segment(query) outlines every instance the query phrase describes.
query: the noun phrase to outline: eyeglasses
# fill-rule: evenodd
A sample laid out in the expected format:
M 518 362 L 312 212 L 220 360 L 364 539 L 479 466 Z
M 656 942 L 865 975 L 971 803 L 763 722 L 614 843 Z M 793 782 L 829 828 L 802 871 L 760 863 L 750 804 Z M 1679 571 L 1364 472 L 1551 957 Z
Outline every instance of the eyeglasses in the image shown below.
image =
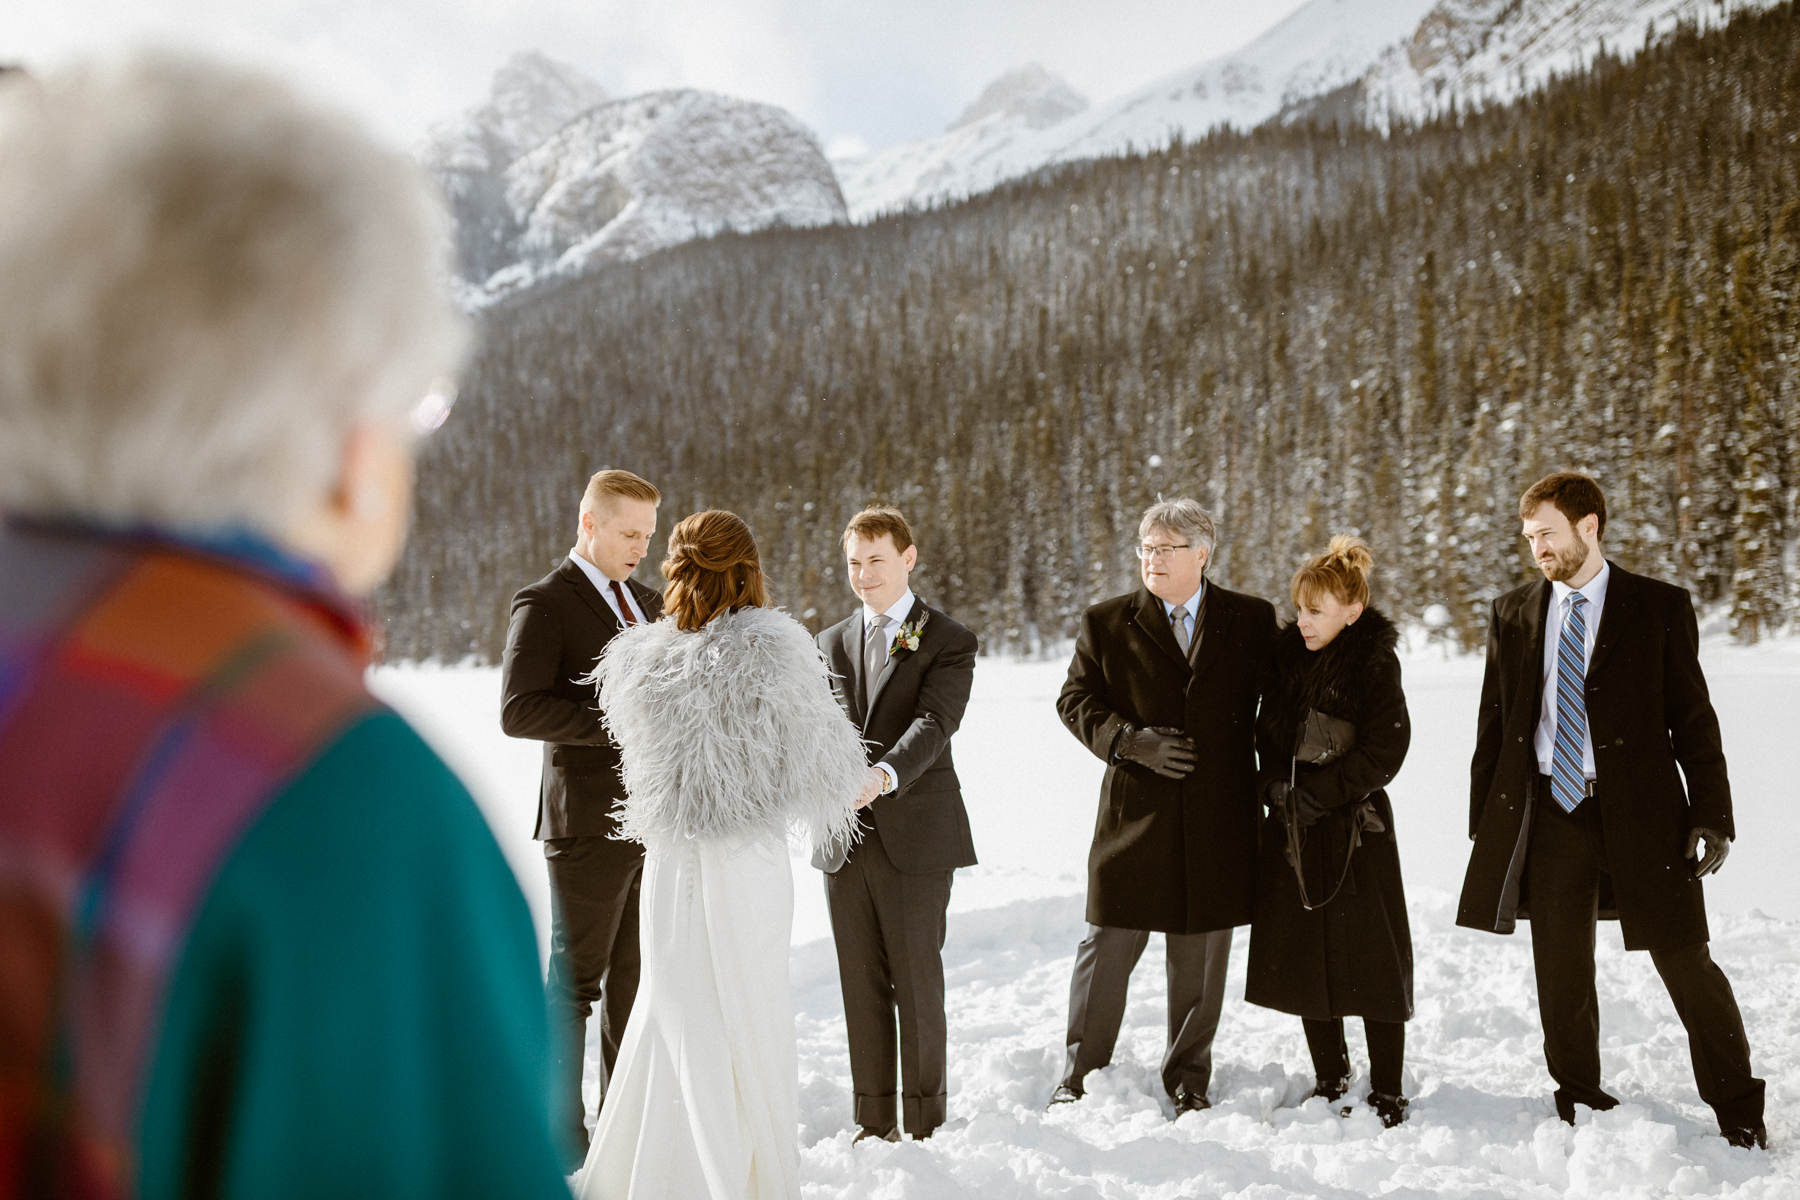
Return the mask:
M 1176 551 L 1191 549 L 1191 544 L 1157 545 L 1142 544 L 1136 547 L 1135 552 L 1139 560 L 1150 561 L 1159 558 L 1166 557 Z
M 409 414 L 410 425 L 416 435 L 425 436 L 441 427 L 449 415 L 455 403 L 457 392 L 455 383 L 447 378 L 440 378 L 432 383 L 431 387 L 414 405 Z

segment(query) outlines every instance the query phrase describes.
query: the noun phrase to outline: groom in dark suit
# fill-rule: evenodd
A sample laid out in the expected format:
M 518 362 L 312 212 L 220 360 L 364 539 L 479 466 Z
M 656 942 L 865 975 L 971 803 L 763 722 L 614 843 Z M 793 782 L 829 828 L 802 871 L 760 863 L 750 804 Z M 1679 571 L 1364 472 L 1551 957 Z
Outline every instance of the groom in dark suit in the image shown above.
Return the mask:
M 898 1141 L 901 1123 L 916 1138 L 928 1137 L 946 1118 L 946 1024 L 942 952 L 953 871 L 977 862 L 949 743 L 968 701 L 978 640 L 970 631 L 913 595 L 908 578 L 918 556 L 909 525 L 897 509 L 876 506 L 855 514 L 842 535 L 850 585 L 863 602 L 858 610 L 817 637 L 830 665 L 837 695 L 864 738 L 872 768 L 864 795 L 859 841 L 853 847 L 829 847 L 815 855 L 814 865 L 825 871 L 828 907 L 840 966 L 859 1141 L 869 1136 Z
M 1618 1104 L 1601 1086 L 1595 944 L 1597 914 L 1619 919 L 1625 948 L 1647 950 L 1686 1030 L 1699 1096 L 1715 1111 L 1723 1136 L 1736 1147 L 1766 1146 L 1763 1081 L 1753 1077 L 1744 1025 L 1729 982 L 1710 956 L 1701 879 L 1723 863 L 1735 831 L 1720 730 L 1699 664 L 1696 614 L 1685 589 L 1626 571 L 1602 555 L 1606 502 L 1596 482 L 1583 475 L 1558 472 L 1534 484 L 1520 500 L 1521 529 L 1544 579 L 1513 589 L 1493 602 L 1472 769 L 1470 833 L 1474 843 L 1458 911 L 1458 925 L 1510 934 L 1520 916 L 1529 919 L 1545 1052 L 1558 1114 L 1573 1125 L 1576 1104 L 1603 1110 Z
M 614 839 L 617 806 L 624 796 L 618 749 L 604 729 L 593 685 L 581 683 L 610 639 L 624 628 L 661 616 L 661 595 L 629 578 L 653 537 L 659 493 L 653 485 L 626 470 L 607 470 L 591 477 L 581 502 L 575 547 L 554 571 L 514 595 L 502 667 L 502 728 L 509 736 L 541 740 L 545 745 L 535 837 L 543 841 L 553 909 L 547 987 L 555 1046 L 554 1084 L 568 1171 L 581 1165 L 589 1143 L 581 1093 L 586 1025 L 594 1003 L 602 1001 L 601 1052 L 608 1081 L 637 990 L 639 973 L 638 902 L 643 856 L 641 845 Z

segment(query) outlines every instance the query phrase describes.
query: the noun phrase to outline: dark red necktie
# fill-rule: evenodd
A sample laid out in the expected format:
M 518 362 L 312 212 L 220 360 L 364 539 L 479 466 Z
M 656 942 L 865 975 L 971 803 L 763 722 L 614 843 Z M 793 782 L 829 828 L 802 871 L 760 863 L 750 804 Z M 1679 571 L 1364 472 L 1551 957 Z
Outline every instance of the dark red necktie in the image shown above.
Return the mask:
M 622 620 L 627 627 L 639 624 L 620 581 L 612 580 L 611 586 L 616 596 Z

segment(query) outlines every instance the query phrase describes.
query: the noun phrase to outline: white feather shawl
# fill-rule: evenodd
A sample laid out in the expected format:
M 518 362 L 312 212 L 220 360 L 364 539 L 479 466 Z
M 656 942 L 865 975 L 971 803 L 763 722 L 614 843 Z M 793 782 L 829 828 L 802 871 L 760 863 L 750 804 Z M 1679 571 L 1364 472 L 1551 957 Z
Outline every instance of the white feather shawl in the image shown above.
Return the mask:
M 814 845 L 855 835 L 854 803 L 869 770 L 860 737 L 830 690 L 827 664 L 806 629 L 786 614 L 770 608 L 749 608 L 717 617 L 697 632 L 681 632 L 671 618 L 634 626 L 612 638 L 587 681 L 596 683 L 606 726 L 620 748 L 627 796 L 622 806 L 621 836 L 647 844 L 677 838 L 720 838 L 761 832 L 798 834 Z

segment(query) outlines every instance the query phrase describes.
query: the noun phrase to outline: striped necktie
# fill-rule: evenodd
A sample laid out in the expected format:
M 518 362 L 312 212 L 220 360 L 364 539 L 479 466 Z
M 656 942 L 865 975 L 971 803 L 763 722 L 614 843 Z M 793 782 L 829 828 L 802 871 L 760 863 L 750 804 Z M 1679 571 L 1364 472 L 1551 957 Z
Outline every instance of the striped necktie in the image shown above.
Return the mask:
M 1587 732 L 1587 717 L 1584 694 L 1586 630 L 1585 608 L 1586 598 L 1578 592 L 1572 592 L 1557 650 L 1557 721 L 1553 752 L 1551 779 L 1552 794 L 1564 811 L 1572 813 L 1585 797 L 1586 783 L 1583 762 L 1583 746 Z

